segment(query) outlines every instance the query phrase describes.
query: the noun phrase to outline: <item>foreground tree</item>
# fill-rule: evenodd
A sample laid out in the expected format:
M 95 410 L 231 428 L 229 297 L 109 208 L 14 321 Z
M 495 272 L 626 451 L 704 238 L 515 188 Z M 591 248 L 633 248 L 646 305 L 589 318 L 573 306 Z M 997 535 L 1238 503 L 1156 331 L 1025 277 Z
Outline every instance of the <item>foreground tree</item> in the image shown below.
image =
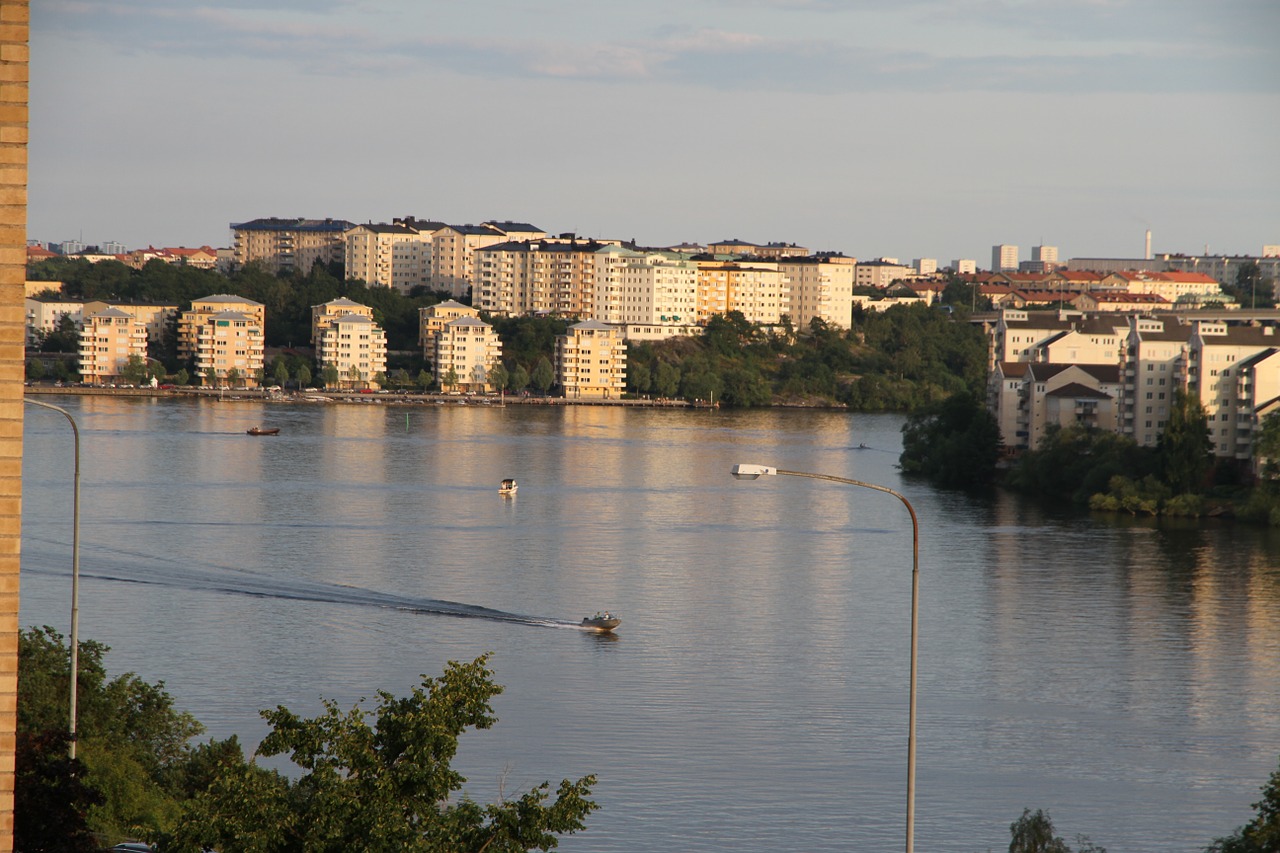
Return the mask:
M 1050 816 L 1041 810 L 1024 809 L 1023 815 L 1010 825 L 1011 839 L 1008 853 L 1072 853 L 1072 848 L 1060 837 L 1056 835 Z M 1105 848 L 1095 845 L 1085 836 L 1077 836 L 1077 853 L 1106 853 Z
M 999 452 L 999 429 L 994 419 L 981 403 L 969 393 L 962 392 L 918 412 L 910 417 L 903 428 L 903 452 L 900 459 L 903 471 L 925 475 L 945 488 L 973 488 L 989 485 L 993 479 Z
M 376 711 L 366 712 L 357 707 L 345 712 L 327 700 L 323 715 L 305 720 L 282 707 L 262 713 L 272 729 L 256 753 L 265 757 L 287 754 L 304 773 L 295 780 L 246 762 L 224 757 L 207 788 L 190 801 L 176 833 L 162 840 L 163 849 L 183 853 L 207 848 L 275 853 L 327 850 L 385 850 L 460 853 L 509 853 L 556 848 L 559 835 L 585 829 L 584 818 L 598 806 L 588 798 L 595 776 L 560 783 L 553 798 L 547 782 L 514 800 L 486 805 L 455 796 L 466 780 L 450 766 L 464 729 L 488 729 L 495 723 L 490 700 L 501 692 L 483 656 L 470 663 L 450 662 L 440 678 L 426 679 L 404 699 L 380 691 Z
M 1263 799 L 1252 805 L 1257 811 L 1256 817 L 1229 836 L 1218 839 L 1206 849 L 1207 853 L 1275 853 L 1280 850 L 1280 769 L 1272 773 L 1267 782 L 1262 788 Z

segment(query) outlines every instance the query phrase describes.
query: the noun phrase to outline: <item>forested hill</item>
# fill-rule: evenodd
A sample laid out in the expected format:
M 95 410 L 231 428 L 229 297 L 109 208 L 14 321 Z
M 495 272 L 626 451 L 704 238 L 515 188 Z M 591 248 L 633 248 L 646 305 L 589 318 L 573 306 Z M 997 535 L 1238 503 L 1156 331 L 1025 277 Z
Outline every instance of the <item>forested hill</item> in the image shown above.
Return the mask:
M 965 390 L 981 399 L 986 380 L 987 342 L 980 329 L 965 321 L 972 295 L 960 285 L 947 291 L 954 298 L 954 313 L 924 306 L 898 306 L 882 313 L 856 310 L 850 331 L 816 323 L 805 329 L 760 330 L 735 313 L 712 319 L 702 336 L 632 344 L 628 364 L 628 391 L 635 394 L 717 402 L 733 406 L 842 404 L 859 411 L 908 411 Z M 308 274 L 273 275 L 252 264 L 231 275 L 152 261 L 138 271 L 114 260 L 97 263 L 59 258 L 31 265 L 29 280 L 62 281 L 66 298 L 175 303 L 186 310 L 191 300 L 222 292 L 264 303 L 267 347 L 307 346 L 310 334 L 311 307 L 343 296 L 372 307 L 393 351 L 418 351 L 418 309 L 441 301 L 447 294 L 416 290 L 410 295 L 340 279 L 340 271 L 318 265 Z M 563 318 L 484 318 L 493 323 L 503 342 L 503 363 L 512 377 L 531 376 L 542 359 L 552 359 L 555 338 L 571 322 Z M 171 351 L 161 347 L 152 353 L 172 372 L 181 368 Z M 388 368 L 406 367 L 415 375 L 418 365 L 395 365 L 394 358 Z

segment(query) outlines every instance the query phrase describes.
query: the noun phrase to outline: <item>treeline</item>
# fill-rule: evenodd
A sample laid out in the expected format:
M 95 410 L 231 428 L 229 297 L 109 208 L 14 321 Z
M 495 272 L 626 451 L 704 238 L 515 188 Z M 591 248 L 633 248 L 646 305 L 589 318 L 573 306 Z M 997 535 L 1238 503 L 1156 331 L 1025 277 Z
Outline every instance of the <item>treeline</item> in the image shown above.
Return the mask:
M 1141 447 L 1130 437 L 1097 428 L 1049 426 L 1039 446 L 1018 456 L 1006 469 L 999 468 L 1000 438 L 996 423 L 979 398 L 961 394 L 915 411 L 904 426 L 902 470 L 927 476 L 941 486 L 953 488 L 978 488 L 996 484 L 1043 499 L 1065 501 L 1096 510 L 1137 515 L 1194 517 L 1227 514 L 1256 523 L 1280 526 L 1280 414 L 1265 417 L 1252 446 L 1256 458 L 1263 461 L 1256 482 L 1249 462 L 1215 457 L 1205 410 L 1194 396 L 1180 390 L 1176 392 L 1167 425 L 1155 447 Z
M 972 294 L 961 285 L 946 292 L 956 304 L 954 313 L 924 306 L 898 306 L 882 313 L 855 310 L 850 330 L 839 329 L 818 321 L 798 330 L 788 322 L 766 332 L 736 312 L 713 318 L 700 336 L 636 343 L 629 346 L 627 390 L 632 395 L 712 401 L 728 406 L 805 405 L 843 405 L 855 411 L 909 411 L 965 391 L 980 396 L 985 383 L 987 344 L 982 331 L 965 321 Z M 418 310 L 448 298 L 448 294 L 417 289 L 408 294 L 341 278 L 341 269 L 317 264 L 308 272 L 273 275 L 254 263 L 230 275 L 152 260 L 138 271 L 114 260 L 96 263 L 59 257 L 30 266 L 29 280 L 62 281 L 66 298 L 172 303 L 185 310 L 192 300 L 219 293 L 245 297 L 265 305 L 265 344 L 275 349 L 308 346 L 312 307 L 342 297 L 373 308 L 375 321 L 386 331 L 389 351 L 387 381 L 393 387 L 424 386 L 430 367 L 418 355 Z M 494 327 L 503 345 L 503 364 L 494 379 L 509 390 L 550 390 L 556 336 L 563 335 L 571 320 L 552 317 L 483 318 Z M 155 342 L 148 353 L 173 376 L 192 368 L 177 359 L 175 326 L 163 340 Z M 310 367 L 296 356 L 285 356 L 265 369 L 266 377 L 310 375 Z M 45 337 L 45 351 L 76 352 L 75 329 L 65 328 Z

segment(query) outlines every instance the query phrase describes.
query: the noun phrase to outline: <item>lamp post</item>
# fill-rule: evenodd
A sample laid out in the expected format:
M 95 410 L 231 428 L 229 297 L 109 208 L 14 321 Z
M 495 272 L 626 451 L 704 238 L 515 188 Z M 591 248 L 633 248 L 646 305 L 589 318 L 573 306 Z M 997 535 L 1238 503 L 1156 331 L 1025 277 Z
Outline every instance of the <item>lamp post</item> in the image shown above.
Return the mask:
M 72 596 L 70 634 L 70 655 L 69 754 L 72 759 L 76 758 L 77 724 L 78 663 L 78 595 L 79 573 L 79 525 L 80 487 L 80 439 L 77 425 L 70 413 L 58 406 L 25 398 L 25 403 L 56 411 L 64 415 L 72 427 L 74 442 L 73 537 L 72 542 Z
M 899 499 L 909 512 L 912 523 L 912 544 L 913 556 L 911 598 L 909 710 L 909 722 L 907 764 L 907 791 L 905 845 L 906 853 L 914 853 L 914 807 L 916 752 L 915 743 L 918 627 L 919 543 L 919 525 L 915 510 L 905 496 L 890 488 L 872 483 L 830 475 L 782 470 L 767 466 L 746 464 L 735 464 L 731 471 L 735 478 L 754 480 L 766 475 L 787 475 L 828 481 L 866 488 L 890 494 Z

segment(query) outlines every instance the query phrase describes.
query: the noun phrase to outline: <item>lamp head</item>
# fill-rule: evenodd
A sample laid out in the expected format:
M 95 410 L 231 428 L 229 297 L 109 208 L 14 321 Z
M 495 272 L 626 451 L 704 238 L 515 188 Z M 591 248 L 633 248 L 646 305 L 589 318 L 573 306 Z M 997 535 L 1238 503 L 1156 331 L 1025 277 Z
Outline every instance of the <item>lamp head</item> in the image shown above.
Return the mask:
M 750 464 L 735 464 L 730 471 L 735 478 L 754 480 L 765 475 L 776 475 L 777 469 L 773 467 Z

